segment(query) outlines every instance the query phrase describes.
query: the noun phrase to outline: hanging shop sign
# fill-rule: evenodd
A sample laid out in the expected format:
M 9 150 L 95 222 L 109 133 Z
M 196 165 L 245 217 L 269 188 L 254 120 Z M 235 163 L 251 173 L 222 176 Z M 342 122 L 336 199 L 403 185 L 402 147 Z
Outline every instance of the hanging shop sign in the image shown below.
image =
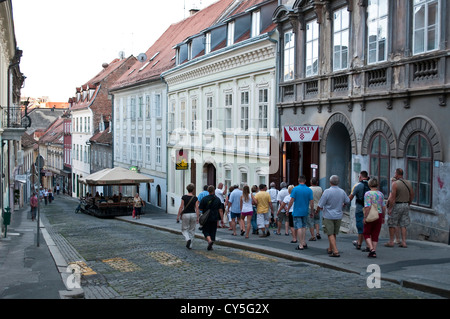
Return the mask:
M 185 150 L 181 149 L 181 150 L 176 151 L 176 170 L 186 170 L 189 168 L 188 163 L 188 152 Z
M 283 129 L 284 133 L 283 134 L 283 142 L 320 142 L 319 126 L 285 126 Z

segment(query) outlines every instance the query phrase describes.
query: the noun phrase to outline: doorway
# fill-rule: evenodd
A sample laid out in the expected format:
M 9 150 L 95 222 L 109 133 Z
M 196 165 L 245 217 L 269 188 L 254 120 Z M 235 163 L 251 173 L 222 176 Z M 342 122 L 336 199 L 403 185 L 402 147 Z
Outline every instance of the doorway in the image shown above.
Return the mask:
M 205 184 L 209 186 L 210 185 L 214 185 L 212 186 L 216 187 L 216 170 L 215 166 L 211 163 L 206 163 L 203 168 L 204 181 L 206 182 Z
M 345 125 L 339 122 L 335 122 L 332 126 L 329 132 L 326 143 L 326 151 L 327 173 L 326 188 L 329 188 L 329 177 L 336 174 L 339 178 L 339 187 L 343 189 L 348 195 L 351 190 L 351 141 L 349 133 Z

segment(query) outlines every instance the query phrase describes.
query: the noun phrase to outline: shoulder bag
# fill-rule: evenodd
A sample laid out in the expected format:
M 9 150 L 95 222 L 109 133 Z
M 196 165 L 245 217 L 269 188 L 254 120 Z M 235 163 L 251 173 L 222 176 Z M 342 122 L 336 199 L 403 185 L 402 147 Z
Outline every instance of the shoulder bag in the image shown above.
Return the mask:
M 379 216 L 379 211 L 378 213 L 377 205 L 375 204 L 371 204 L 370 210 L 368 216 L 366 218 L 366 222 L 372 222 L 378 220 Z
M 210 210 L 211 209 L 208 209 L 204 212 L 203 212 L 199 219 L 199 224 L 202 226 L 206 223 L 209 218 Z M 209 207 L 213 199 L 212 199 L 208 202 L 207 207 Z

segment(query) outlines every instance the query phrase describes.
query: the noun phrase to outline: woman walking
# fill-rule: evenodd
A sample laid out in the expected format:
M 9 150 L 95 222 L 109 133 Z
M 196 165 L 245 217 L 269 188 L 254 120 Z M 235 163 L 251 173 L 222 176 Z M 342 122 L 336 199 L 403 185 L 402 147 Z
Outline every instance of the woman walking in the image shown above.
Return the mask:
M 242 222 L 245 224 L 245 218 L 247 218 L 246 230 L 246 234 L 245 238 L 249 238 L 249 234 L 251 226 L 251 221 L 253 213 L 253 204 L 254 200 L 253 196 L 250 192 L 250 189 L 248 185 L 243 186 L 243 193 L 240 199 L 241 217 Z M 244 230 L 241 230 L 241 235 L 244 235 Z
M 195 237 L 195 229 L 197 222 L 198 224 L 199 216 L 197 201 L 197 197 L 194 195 L 195 185 L 190 183 L 186 188 L 189 194 L 181 196 L 182 198 L 177 217 L 177 222 L 179 222 L 181 216 L 182 222 L 181 229 L 182 233 L 186 240 L 186 246 L 188 249 L 192 249 L 192 244 Z
M 144 206 L 145 205 L 142 199 L 140 198 L 139 193 L 136 193 L 133 199 L 133 208 L 135 211 L 135 217 L 136 219 L 140 219 L 141 212 L 142 206 Z
M 379 235 L 382 225 L 384 222 L 385 213 L 384 196 L 378 189 L 378 182 L 376 178 L 373 178 L 369 180 L 368 184 L 370 188 L 370 191 L 366 192 L 364 196 L 364 202 L 363 235 L 365 239 L 367 245 L 370 251 L 368 257 L 372 258 L 376 258 L 376 250 L 378 242 Z M 372 206 L 375 205 L 377 209 L 380 217 L 376 220 L 371 222 L 367 222 L 366 219 Z

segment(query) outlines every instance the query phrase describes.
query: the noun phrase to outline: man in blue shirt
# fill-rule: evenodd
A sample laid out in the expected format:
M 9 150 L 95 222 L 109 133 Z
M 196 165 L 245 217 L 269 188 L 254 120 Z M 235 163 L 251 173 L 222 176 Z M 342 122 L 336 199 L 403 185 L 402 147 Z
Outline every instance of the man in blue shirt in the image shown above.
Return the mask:
M 317 208 L 323 210 L 323 223 L 324 229 L 328 237 L 329 243 L 328 254 L 332 257 L 340 257 L 337 247 L 336 240 L 336 236 L 340 230 L 341 221 L 343 214 L 343 206 L 350 204 L 350 200 L 344 190 L 339 187 L 339 177 L 333 174 L 330 178 L 330 187 L 324 191 Z
M 244 222 L 241 218 L 240 201 L 240 199 L 243 193 L 241 189 L 240 189 L 238 185 L 235 185 L 233 190 L 229 196 L 228 202 L 228 206 L 231 213 L 230 216 L 230 225 L 233 231 L 232 235 L 236 236 L 236 223 L 235 218 L 239 222 L 241 233 L 242 236 L 245 231 L 245 227 Z
M 293 204 L 294 205 L 292 214 L 293 218 L 294 228 L 297 233 L 297 240 L 299 244 L 296 248 L 296 250 L 302 250 L 307 247 L 305 240 L 306 229 L 307 225 L 307 221 L 310 209 L 312 210 L 314 207 L 313 192 L 309 187 L 305 185 L 306 181 L 306 177 L 302 175 L 299 178 L 299 185 L 294 188 L 291 193 L 291 199 L 286 210 L 287 213 Z

